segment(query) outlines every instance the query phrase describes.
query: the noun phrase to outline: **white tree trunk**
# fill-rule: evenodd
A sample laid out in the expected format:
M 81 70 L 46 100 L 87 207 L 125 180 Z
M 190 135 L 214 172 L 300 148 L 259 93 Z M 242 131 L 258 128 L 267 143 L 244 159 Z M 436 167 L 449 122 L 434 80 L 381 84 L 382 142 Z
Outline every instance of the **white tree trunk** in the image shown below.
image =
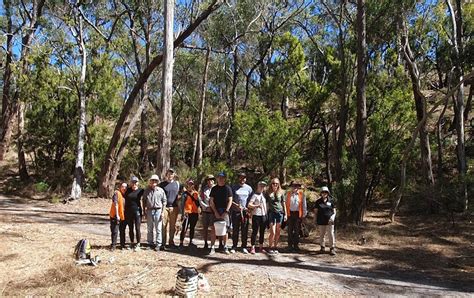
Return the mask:
M 165 0 L 164 4 L 165 31 L 164 38 L 163 61 L 162 80 L 161 107 L 162 105 L 159 134 L 159 147 L 157 161 L 157 170 L 163 176 L 170 166 L 171 137 L 172 123 L 172 86 L 173 64 L 173 44 L 174 38 L 173 34 L 174 14 L 174 0 Z
M 86 97 L 84 93 L 84 85 L 86 77 L 87 53 L 83 37 L 83 23 L 82 16 L 79 16 L 79 28 L 77 34 L 77 38 L 81 54 L 81 72 L 79 82 L 78 94 L 79 102 L 79 121 L 78 140 L 76 158 L 76 162 L 70 198 L 73 199 L 80 199 L 82 194 L 82 187 L 84 179 L 84 145 L 85 141 L 86 119 Z

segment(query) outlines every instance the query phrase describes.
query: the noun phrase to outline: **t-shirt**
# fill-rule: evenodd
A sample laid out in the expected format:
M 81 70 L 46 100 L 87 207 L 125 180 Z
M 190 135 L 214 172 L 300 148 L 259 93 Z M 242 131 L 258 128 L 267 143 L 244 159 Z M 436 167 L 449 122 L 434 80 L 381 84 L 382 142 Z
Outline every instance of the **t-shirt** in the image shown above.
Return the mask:
M 250 202 L 249 203 L 253 205 L 261 205 L 258 207 L 253 208 L 253 210 L 252 215 L 261 216 L 265 216 L 267 213 L 267 207 L 266 202 L 265 195 L 261 193 L 259 194 L 255 193 L 250 200 Z
M 283 211 L 283 206 L 285 203 L 285 196 L 283 192 L 279 194 L 273 193 L 271 193 L 268 197 L 268 204 L 269 206 L 268 211 L 271 212 L 278 213 L 282 213 Z
M 239 185 L 235 185 L 232 189 L 233 193 L 233 201 L 237 204 L 242 207 L 247 207 L 248 201 L 251 196 L 253 192 L 252 188 L 247 184 L 240 185 L 239 183 Z M 233 209 L 237 211 L 241 211 L 235 206 L 233 206 Z
M 142 215 L 141 200 L 144 191 L 141 187 L 135 190 L 130 189 L 132 188 L 127 188 L 125 195 L 125 213 L 128 214 L 134 213 L 138 211 L 140 212 L 140 215 Z
M 215 207 L 219 213 L 223 213 L 227 207 L 229 197 L 232 197 L 232 189 L 227 185 L 221 186 L 217 185 L 212 188 L 210 195 L 214 200 L 214 203 Z
M 155 209 L 159 209 L 163 208 L 166 204 L 166 202 L 167 202 L 165 193 L 163 189 L 159 187 L 158 187 L 151 189 L 152 188 L 147 188 L 144 192 L 143 196 L 143 200 L 146 207 L 146 208 Z
M 335 204 L 334 205 L 334 200 L 332 198 L 328 198 L 326 202 L 321 198 L 316 201 L 317 215 L 317 216 L 316 220 L 318 225 L 328 225 L 330 217 L 334 214 Z
M 178 207 L 178 204 L 177 199 L 179 191 L 180 185 L 177 181 L 173 180 L 172 182 L 164 181 L 159 184 L 160 187 L 163 188 L 166 194 L 167 199 L 167 203 L 166 207 Z
M 206 212 L 211 212 L 210 203 L 210 195 L 212 187 L 208 187 L 206 184 L 203 189 L 201 193 L 200 200 L 200 205 L 203 211 Z

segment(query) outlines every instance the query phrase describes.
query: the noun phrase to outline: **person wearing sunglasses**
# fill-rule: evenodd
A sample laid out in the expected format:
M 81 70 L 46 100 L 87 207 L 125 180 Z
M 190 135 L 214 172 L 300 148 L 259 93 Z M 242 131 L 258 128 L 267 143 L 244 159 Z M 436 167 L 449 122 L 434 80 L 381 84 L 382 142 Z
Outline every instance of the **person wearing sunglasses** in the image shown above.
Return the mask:
M 270 227 L 269 244 L 269 254 L 278 254 L 278 244 L 280 236 L 282 222 L 287 220 L 286 211 L 285 200 L 285 196 L 280 184 L 280 180 L 277 178 L 273 178 L 269 189 L 267 193 L 268 209 L 269 223 Z

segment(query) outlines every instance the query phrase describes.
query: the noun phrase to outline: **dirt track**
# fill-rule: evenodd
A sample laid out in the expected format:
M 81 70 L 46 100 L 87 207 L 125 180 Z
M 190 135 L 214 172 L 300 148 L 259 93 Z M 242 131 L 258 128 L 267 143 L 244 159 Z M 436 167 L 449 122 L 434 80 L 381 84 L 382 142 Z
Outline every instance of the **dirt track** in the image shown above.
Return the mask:
M 195 266 L 206 275 L 211 285 L 211 294 L 238 295 L 304 295 L 308 296 L 335 295 L 382 295 L 387 294 L 410 295 L 458 295 L 473 296 L 472 272 L 467 272 L 468 279 L 458 283 L 424 274 L 422 270 L 384 270 L 371 267 L 360 258 L 348 265 L 339 261 L 351 253 L 351 247 L 339 242 L 339 255 L 333 259 L 328 255 L 319 255 L 315 253 L 317 246 L 308 243 L 303 245 L 304 252 L 300 254 L 281 254 L 275 258 L 260 254 L 247 256 L 240 253 L 228 256 L 219 253 L 211 257 L 206 256 L 203 250 L 179 252 L 175 251 L 156 253 L 152 251 L 133 252 L 129 250 L 110 252 L 107 248 L 110 242 L 108 218 L 106 214 L 108 201 L 93 199 L 68 205 L 51 204 L 46 201 L 0 196 L 0 270 L 5 273 L 0 279 L 0 295 L 20 295 L 79 294 L 83 295 L 106 294 L 122 295 L 127 294 L 147 295 L 160 294 L 173 294 L 174 278 L 179 265 Z M 102 262 L 98 267 L 78 267 L 73 264 L 72 249 L 79 238 L 89 238 L 94 246 L 93 254 L 101 256 Z M 142 224 L 142 239 L 146 234 L 146 225 Z

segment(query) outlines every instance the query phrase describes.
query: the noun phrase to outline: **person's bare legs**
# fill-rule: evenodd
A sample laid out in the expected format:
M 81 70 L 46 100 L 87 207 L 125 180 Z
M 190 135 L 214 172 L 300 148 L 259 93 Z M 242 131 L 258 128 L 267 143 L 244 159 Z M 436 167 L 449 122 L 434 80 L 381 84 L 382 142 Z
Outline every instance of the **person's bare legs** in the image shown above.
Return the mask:
M 281 225 L 280 223 L 276 223 L 275 227 L 275 231 L 274 246 L 275 251 L 277 248 L 280 237 L 281 229 Z
M 275 225 L 274 223 L 270 223 L 270 230 L 269 241 L 269 245 L 270 249 L 273 249 L 274 245 L 275 233 Z

